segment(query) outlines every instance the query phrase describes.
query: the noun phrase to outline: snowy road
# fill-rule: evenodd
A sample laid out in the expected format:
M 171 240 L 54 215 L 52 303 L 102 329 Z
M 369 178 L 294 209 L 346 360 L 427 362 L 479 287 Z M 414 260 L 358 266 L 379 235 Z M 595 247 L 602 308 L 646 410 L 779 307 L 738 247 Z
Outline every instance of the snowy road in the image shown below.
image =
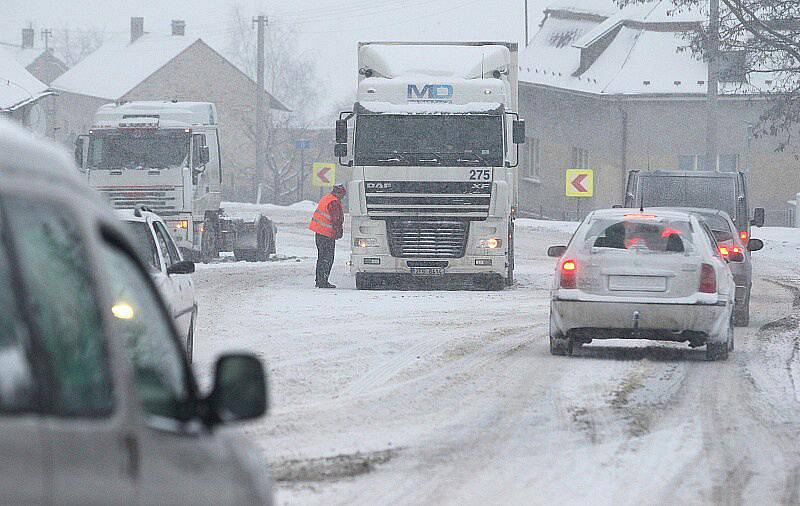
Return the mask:
M 736 331 L 736 349 L 728 363 L 705 363 L 703 349 L 692 350 L 683 344 L 593 342 L 572 358 L 550 356 L 547 343 L 548 293 L 554 262 L 543 255 L 548 245 L 565 243 L 569 226 L 522 221 L 517 233 L 518 286 L 504 292 L 356 292 L 346 267 L 348 238 L 341 242 L 332 279 L 341 289 L 323 292 L 313 288 L 314 239 L 304 231 L 308 211 L 301 207 L 269 210 L 279 223 L 279 253 L 292 258 L 265 264 L 223 263 L 199 268 L 195 278 L 202 308 L 195 343 L 196 370 L 207 375 L 214 357 L 224 350 L 247 348 L 262 355 L 270 369 L 272 407 L 269 418 L 244 430 L 259 443 L 273 467 L 279 503 L 392 504 L 580 503 L 607 504 L 721 503 L 726 504 L 800 503 L 800 356 L 798 336 L 800 302 L 790 287 L 800 276 L 780 260 L 797 258 L 797 240 L 773 241 L 756 261 L 752 327 Z M 784 239 L 785 232 L 772 231 L 772 237 Z

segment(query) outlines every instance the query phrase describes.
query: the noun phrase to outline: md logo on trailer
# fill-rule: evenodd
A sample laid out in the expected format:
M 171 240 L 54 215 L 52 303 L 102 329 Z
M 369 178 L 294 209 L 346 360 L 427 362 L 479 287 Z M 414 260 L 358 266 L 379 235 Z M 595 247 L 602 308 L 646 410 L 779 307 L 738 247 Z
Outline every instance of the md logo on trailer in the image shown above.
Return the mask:
M 421 103 L 434 102 L 451 102 L 454 94 L 454 89 L 452 85 L 440 84 L 426 84 L 420 89 L 416 84 L 408 84 L 407 97 L 409 102 Z

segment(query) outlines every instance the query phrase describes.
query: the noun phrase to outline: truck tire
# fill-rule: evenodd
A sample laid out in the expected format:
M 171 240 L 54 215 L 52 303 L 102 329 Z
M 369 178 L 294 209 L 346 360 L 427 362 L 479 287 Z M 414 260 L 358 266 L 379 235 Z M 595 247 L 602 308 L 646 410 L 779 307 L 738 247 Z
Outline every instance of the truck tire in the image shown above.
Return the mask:
M 489 277 L 486 281 L 486 289 L 490 291 L 502 291 L 506 288 L 507 284 L 505 278 L 498 274 L 494 274 Z

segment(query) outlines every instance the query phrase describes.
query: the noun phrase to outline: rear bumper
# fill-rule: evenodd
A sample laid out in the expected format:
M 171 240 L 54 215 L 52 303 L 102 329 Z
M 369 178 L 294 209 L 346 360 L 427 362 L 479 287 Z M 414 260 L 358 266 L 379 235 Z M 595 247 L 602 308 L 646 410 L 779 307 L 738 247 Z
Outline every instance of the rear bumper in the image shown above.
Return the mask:
M 551 303 L 551 319 L 556 331 L 561 335 L 592 334 L 591 338 L 628 338 L 683 341 L 697 336 L 712 341 L 725 341 L 732 308 L 730 303 L 723 301 L 714 303 L 624 302 L 565 300 L 554 299 Z

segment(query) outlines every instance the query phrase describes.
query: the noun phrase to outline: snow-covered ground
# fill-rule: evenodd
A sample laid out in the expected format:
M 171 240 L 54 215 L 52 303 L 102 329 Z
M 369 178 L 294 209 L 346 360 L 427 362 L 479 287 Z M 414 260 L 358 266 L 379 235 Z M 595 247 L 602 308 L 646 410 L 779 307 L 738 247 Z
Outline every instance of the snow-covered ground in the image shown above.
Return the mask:
M 548 293 L 554 262 L 545 256 L 547 246 L 566 243 L 575 224 L 520 219 L 517 230 L 517 286 L 503 292 L 461 291 L 356 291 L 347 267 L 349 235 L 339 242 L 332 280 L 341 289 L 324 291 L 313 289 L 315 250 L 312 235 L 305 230 L 312 204 L 303 203 L 287 208 L 241 205 L 241 212 L 266 211 L 278 224 L 278 260 L 261 264 L 227 262 L 198 267 L 195 279 L 201 305 L 195 344 L 196 370 L 207 376 L 215 357 L 224 350 L 245 349 L 257 352 L 269 366 L 272 407 L 268 418 L 242 429 L 262 448 L 277 481 L 277 500 L 284 504 L 500 504 L 798 503 L 800 499 L 800 429 L 798 312 L 792 286 L 796 285 L 800 230 L 757 229 L 753 236 L 764 239 L 768 247 L 754 255 L 757 276 L 753 298 L 753 326 L 736 332 L 736 350 L 727 363 L 705 363 L 704 352 L 681 344 L 612 341 L 588 344 L 577 357 L 551 357 L 547 343 Z

